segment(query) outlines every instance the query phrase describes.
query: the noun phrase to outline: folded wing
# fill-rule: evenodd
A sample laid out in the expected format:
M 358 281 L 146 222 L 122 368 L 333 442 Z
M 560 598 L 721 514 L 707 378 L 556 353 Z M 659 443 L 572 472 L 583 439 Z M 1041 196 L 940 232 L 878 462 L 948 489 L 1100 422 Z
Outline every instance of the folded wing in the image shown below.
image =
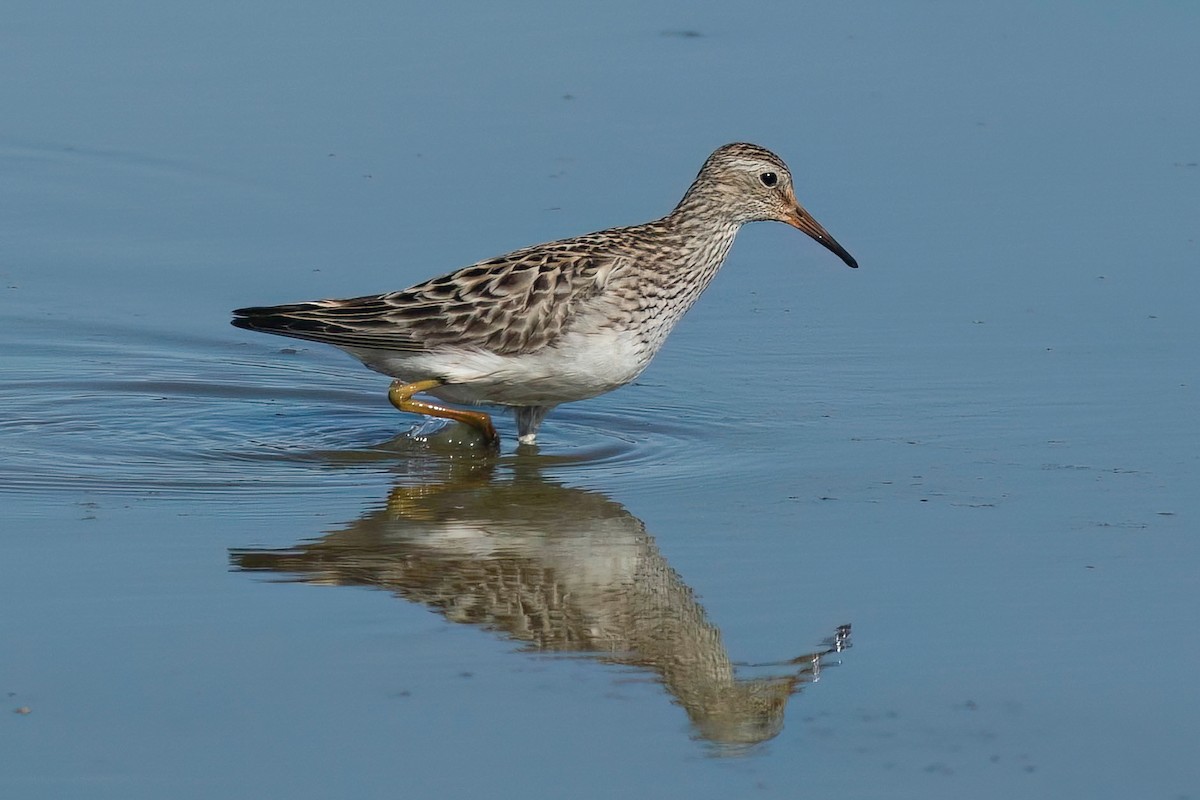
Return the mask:
M 324 300 L 285 305 L 237 309 L 232 323 L 237 327 L 315 341 L 357 350 L 422 351 L 446 346 L 473 347 L 503 355 L 535 351 L 552 343 L 567 329 L 578 302 L 598 291 L 613 265 L 589 252 L 562 246 L 543 245 L 479 263 L 398 292 L 337 300 Z

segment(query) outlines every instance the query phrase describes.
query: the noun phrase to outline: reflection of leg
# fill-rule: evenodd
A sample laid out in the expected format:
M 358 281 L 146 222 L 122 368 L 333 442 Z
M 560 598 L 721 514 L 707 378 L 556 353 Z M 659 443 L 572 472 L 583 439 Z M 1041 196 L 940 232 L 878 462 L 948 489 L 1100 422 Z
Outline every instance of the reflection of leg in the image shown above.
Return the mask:
M 386 506 L 388 514 L 394 519 L 400 518 L 417 521 L 432 522 L 445 517 L 445 508 L 439 496 L 455 492 L 483 489 L 489 485 L 494 474 L 495 458 L 454 459 L 448 474 L 440 476 L 441 481 L 394 486 L 389 493 Z
M 551 406 L 518 406 L 514 411 L 518 428 L 518 439 L 521 444 L 536 444 L 536 436 L 540 425 L 547 413 L 551 410 Z
M 388 396 L 391 403 L 399 410 L 458 421 L 476 429 L 482 434 L 487 444 L 498 447 L 500 440 L 489 415 L 483 412 L 473 411 L 451 408 L 424 401 L 413 399 L 413 395 L 444 385 L 441 380 L 428 380 L 406 384 L 395 380 L 389 390 Z

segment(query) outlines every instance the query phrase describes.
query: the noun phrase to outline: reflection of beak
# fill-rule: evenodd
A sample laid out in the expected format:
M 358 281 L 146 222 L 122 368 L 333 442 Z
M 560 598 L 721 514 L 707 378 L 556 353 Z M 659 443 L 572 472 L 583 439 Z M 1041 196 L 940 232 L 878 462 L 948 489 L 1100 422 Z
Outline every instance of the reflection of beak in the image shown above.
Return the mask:
M 785 221 L 807 234 L 843 260 L 850 268 L 858 268 L 856 260 L 802 207 L 797 203 L 794 209 L 785 214 Z

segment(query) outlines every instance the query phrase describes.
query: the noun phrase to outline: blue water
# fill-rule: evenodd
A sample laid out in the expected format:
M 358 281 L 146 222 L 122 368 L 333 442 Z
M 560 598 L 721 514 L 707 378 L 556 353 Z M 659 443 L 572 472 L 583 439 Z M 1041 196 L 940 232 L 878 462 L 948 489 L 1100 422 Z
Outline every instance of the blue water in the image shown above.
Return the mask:
M 1195 797 L 1200 793 L 1197 607 L 1200 424 L 1197 414 L 1200 114 L 1194 40 L 1200 13 L 1186 4 L 704 5 L 339 6 L 12 3 L 0 28 L 0 209 L 0 753 L 0 795 L 18 797 L 616 797 Z M 389 406 L 386 380 L 331 349 L 231 329 L 229 308 L 389 290 L 522 245 L 659 216 L 672 208 L 711 149 L 734 139 L 765 144 L 790 162 L 802 202 L 863 265 L 856 273 L 795 230 L 768 224 L 746 228 L 718 279 L 635 386 L 553 412 L 534 452 L 516 450 L 511 420 L 497 419 L 508 443 L 494 458 Z

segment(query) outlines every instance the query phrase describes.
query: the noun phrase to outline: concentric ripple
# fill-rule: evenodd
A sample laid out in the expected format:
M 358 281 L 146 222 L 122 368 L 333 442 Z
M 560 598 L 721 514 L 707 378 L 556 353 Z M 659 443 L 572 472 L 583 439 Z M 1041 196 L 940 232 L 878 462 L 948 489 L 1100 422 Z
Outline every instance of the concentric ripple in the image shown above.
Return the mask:
M 659 392 L 652 387 L 556 409 L 544 426 L 541 448 L 516 447 L 512 421 L 502 412 L 496 418 L 506 445 L 499 456 L 483 453 L 469 433 L 456 426 L 431 425 L 395 412 L 384 397 L 387 379 L 362 369 L 333 350 L 163 336 L 154 332 L 88 328 L 86 338 L 55 327 L 53 339 L 34 322 L 22 322 L 4 332 L 4 379 L 0 386 L 0 492 L 116 492 L 179 496 L 239 492 L 286 494 L 339 491 L 354 486 L 394 483 L 400 477 L 440 471 L 443 460 L 488 460 L 493 469 L 536 460 L 536 468 L 609 490 L 628 480 L 645 487 L 723 460 L 718 457 L 695 458 L 712 423 L 696 408 L 633 404 Z

